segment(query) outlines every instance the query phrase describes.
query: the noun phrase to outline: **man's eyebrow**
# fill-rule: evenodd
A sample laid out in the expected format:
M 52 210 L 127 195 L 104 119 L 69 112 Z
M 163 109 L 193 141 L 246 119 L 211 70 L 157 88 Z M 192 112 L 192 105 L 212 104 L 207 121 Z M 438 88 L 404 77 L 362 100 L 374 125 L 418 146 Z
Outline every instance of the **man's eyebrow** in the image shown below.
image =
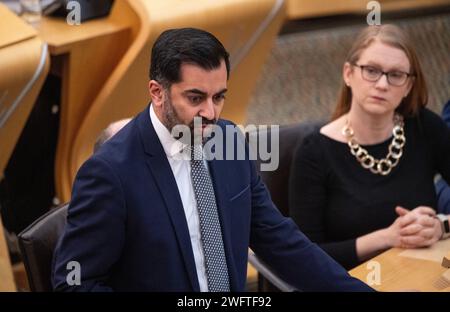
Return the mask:
M 202 91 L 198 89 L 191 89 L 183 91 L 183 95 L 184 94 L 192 93 L 205 96 L 207 95 L 207 93 Z
M 191 89 L 183 91 L 183 95 L 184 94 L 192 93 L 204 96 L 207 96 L 207 93 L 198 89 Z M 214 94 L 216 95 L 226 93 L 228 90 L 229 89 L 225 88 L 221 90 L 218 92 Z
M 223 89 L 215 94 L 216 95 L 225 93 L 229 90 L 226 88 Z

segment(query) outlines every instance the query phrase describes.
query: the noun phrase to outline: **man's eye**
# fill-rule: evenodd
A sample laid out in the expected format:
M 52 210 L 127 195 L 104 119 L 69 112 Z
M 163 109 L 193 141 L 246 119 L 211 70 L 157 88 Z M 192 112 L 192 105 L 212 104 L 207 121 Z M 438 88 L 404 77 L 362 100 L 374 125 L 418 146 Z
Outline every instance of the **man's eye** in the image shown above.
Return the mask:
M 219 94 L 221 95 L 216 95 L 214 99 L 217 103 L 218 102 L 224 100 L 226 98 L 225 95 L 226 94 Z
M 193 104 L 197 104 L 201 103 L 201 102 L 203 98 L 200 96 L 192 96 L 194 97 L 189 97 L 190 102 L 195 103 Z

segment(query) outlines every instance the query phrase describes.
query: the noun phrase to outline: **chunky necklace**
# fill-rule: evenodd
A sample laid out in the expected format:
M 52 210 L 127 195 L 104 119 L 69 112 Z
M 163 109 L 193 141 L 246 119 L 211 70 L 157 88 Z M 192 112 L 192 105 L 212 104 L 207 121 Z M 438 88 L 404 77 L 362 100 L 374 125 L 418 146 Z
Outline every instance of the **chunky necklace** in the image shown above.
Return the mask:
M 348 145 L 352 154 L 365 169 L 369 169 L 373 174 L 379 174 L 384 176 L 389 174 L 393 168 L 397 165 L 403 153 L 403 148 L 406 142 L 406 138 L 404 134 L 403 124 L 403 118 L 400 114 L 395 114 L 394 119 L 393 138 L 389 146 L 388 151 L 389 151 L 386 157 L 382 159 L 376 159 L 368 153 L 368 151 L 359 145 L 354 138 L 354 132 L 350 125 L 349 121 L 347 120 L 345 125 L 342 130 L 342 134 L 346 137 Z

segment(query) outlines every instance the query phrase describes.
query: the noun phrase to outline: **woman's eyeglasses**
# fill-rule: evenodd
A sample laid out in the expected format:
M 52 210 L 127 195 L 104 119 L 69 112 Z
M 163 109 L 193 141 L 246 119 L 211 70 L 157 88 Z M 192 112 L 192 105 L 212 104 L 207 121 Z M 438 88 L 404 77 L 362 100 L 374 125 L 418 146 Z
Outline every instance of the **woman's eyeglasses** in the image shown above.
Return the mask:
M 351 64 L 361 69 L 362 78 L 366 80 L 371 82 L 375 82 L 379 80 L 382 75 L 386 75 L 389 84 L 395 86 L 403 86 L 407 81 L 410 76 L 415 76 L 412 74 L 401 71 L 396 71 L 385 72 L 378 68 L 373 66 L 367 65 Z

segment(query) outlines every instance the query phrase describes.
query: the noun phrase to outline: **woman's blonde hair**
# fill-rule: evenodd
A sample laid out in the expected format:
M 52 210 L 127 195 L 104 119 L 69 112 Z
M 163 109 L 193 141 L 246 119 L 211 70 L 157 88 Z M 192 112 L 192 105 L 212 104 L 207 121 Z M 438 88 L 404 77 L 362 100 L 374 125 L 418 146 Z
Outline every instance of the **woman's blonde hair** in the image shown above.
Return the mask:
M 363 51 L 376 40 L 390 46 L 404 51 L 410 62 L 410 72 L 413 85 L 408 95 L 399 106 L 396 111 L 405 117 L 413 115 L 417 113 L 420 107 L 426 106 L 428 99 L 428 93 L 426 84 L 420 64 L 416 54 L 414 50 L 410 39 L 402 29 L 394 25 L 387 24 L 378 26 L 369 26 L 365 28 L 360 32 L 348 53 L 345 61 L 353 65 L 358 61 Z M 351 106 L 352 96 L 351 90 L 343 81 L 340 91 L 335 110 L 332 116 L 333 121 L 349 111 Z

